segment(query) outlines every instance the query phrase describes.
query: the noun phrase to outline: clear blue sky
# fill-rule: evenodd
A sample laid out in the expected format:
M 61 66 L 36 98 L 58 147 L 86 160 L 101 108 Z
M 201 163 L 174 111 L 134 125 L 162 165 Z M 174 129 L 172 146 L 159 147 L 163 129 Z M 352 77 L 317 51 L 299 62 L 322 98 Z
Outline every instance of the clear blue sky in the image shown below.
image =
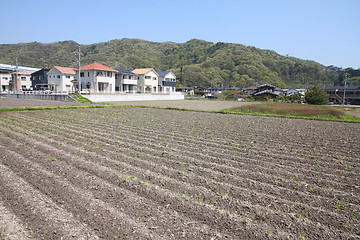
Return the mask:
M 88 44 L 108 41 L 113 39 L 134 38 L 160 42 L 170 41 L 182 43 L 194 38 L 215 42 L 224 42 L 237 43 L 275 51 L 282 55 L 288 54 L 302 59 L 313 60 L 325 65 L 360 68 L 360 0 L 206 0 L 131 0 L 127 1 L 119 0 L 56 0 L 0 0 L 1 44 L 38 41 L 43 43 L 47 43 L 66 40 L 73 40 L 82 44 Z

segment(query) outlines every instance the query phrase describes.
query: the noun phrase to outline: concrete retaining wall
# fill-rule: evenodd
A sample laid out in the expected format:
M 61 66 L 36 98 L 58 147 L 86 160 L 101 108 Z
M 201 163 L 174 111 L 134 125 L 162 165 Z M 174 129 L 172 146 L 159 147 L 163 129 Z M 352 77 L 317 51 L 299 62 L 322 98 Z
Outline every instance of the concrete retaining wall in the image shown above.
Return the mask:
M 30 99 L 45 100 L 64 101 L 75 101 L 74 99 L 70 97 L 66 94 L 32 94 L 16 93 L 12 93 L 10 94 L 2 94 L 2 96 L 10 98 Z
M 87 98 L 93 102 L 109 102 L 130 101 L 136 101 L 157 100 L 184 100 L 184 96 L 182 93 L 174 92 L 176 93 L 164 94 L 136 94 L 138 93 L 130 94 L 101 94 L 81 95 L 86 98 Z

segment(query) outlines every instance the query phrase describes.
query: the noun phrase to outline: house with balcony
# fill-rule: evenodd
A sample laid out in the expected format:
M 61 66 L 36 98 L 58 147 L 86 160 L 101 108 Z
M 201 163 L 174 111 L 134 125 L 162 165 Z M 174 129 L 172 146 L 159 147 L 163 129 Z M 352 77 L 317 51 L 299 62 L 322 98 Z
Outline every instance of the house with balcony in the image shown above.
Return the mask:
M 81 89 L 88 91 L 92 93 L 115 93 L 115 76 L 118 71 L 116 70 L 96 62 L 80 67 L 80 75 Z M 79 69 L 77 68 L 75 69 L 76 75 L 76 80 L 78 75 Z
M 137 90 L 137 82 L 138 84 L 137 76 L 136 74 L 130 71 L 123 69 L 115 69 L 119 72 L 115 73 L 115 90 L 116 92 L 131 93 L 135 93 Z
M 47 73 L 48 73 L 50 69 L 41 69 L 41 70 L 34 72 L 31 75 L 31 81 L 32 89 L 35 90 L 47 90 L 49 89 L 48 84 L 48 77 Z
M 66 91 L 70 92 L 75 90 L 73 84 L 75 77 L 76 72 L 75 72 L 74 68 L 55 66 L 54 67 L 50 69 L 47 73 L 48 83 L 48 89 L 52 91 Z
M 157 93 L 158 91 L 158 87 L 159 81 L 158 83 L 159 75 L 153 68 L 140 68 L 138 69 L 133 69 L 135 70 L 131 71 L 137 75 L 138 85 L 138 90 L 140 90 L 142 92 Z
M 158 84 L 158 92 L 164 93 L 168 93 L 175 92 L 176 90 L 176 78 L 175 74 L 170 71 L 165 71 L 161 72 L 158 72 L 159 77 Z

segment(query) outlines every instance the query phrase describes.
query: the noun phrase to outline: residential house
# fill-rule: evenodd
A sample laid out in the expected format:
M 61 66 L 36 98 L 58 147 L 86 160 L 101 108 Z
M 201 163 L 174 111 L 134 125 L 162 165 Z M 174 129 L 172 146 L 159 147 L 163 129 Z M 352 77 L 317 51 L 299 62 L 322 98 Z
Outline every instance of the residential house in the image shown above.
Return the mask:
M 115 93 L 115 76 L 118 71 L 116 70 L 96 62 L 90 64 L 80 67 L 80 76 L 81 86 L 82 90 L 87 90 L 93 93 Z M 76 79 L 79 69 L 75 69 L 76 75 Z
M 8 70 L 0 69 L 0 92 L 3 91 L 11 91 L 9 82 L 12 80 L 11 72 L 13 71 Z
M 158 72 L 159 77 L 158 84 L 158 91 L 164 93 L 168 93 L 177 91 L 176 90 L 176 78 L 175 74 L 170 71 L 164 71 L 162 72 Z
M 255 91 L 256 93 L 257 87 L 255 86 L 251 86 L 247 88 L 246 87 L 245 91 L 248 95 L 252 95 Z
M 14 85 L 16 85 L 16 83 L 13 84 L 12 79 L 13 81 L 12 76 L 14 72 L 17 68 L 18 71 L 28 71 L 32 72 L 37 71 L 40 69 L 21 66 L 10 65 L 6 64 L 0 64 L 0 91 L 21 90 L 24 85 L 24 89 L 28 89 L 32 87 L 27 84 L 26 79 L 28 79 L 26 74 L 22 76 L 23 78 L 23 82 L 21 82 L 21 76 L 18 77 L 20 77 L 20 81 L 18 82 L 18 86 L 14 88 Z M 16 75 L 16 71 L 14 75 L 15 77 Z M 16 76 L 14 79 L 16 80 Z
M 117 69 L 118 71 L 119 72 L 115 73 L 115 90 L 116 92 L 133 93 L 137 91 L 137 82 L 138 84 L 137 76 L 136 74 L 130 71 L 122 69 Z
M 140 90 L 142 92 L 158 93 L 158 82 L 159 74 L 152 68 L 140 68 L 138 69 L 134 69 L 132 72 L 136 74 L 137 74 L 138 86 L 138 90 Z
M 47 73 L 48 79 L 48 86 L 49 90 L 54 91 L 66 91 L 70 92 L 75 90 L 73 84 L 75 77 L 76 72 L 75 74 L 74 68 L 55 66 L 54 67 L 50 69 Z
M 226 99 L 227 100 L 244 101 L 244 96 L 240 94 L 233 94 L 229 95 Z
M 194 88 L 192 87 L 177 87 L 176 90 L 176 92 L 181 92 L 187 95 L 192 95 L 196 94 L 194 92 Z
M 13 91 L 18 91 L 31 90 L 31 74 L 35 71 L 28 71 L 23 70 L 19 71 L 14 71 L 10 74 L 12 75 L 11 78 L 13 78 L 9 81 L 10 87 Z
M 254 96 L 256 99 L 263 100 L 273 99 L 279 96 L 279 94 L 275 92 L 275 86 L 271 85 L 266 83 L 267 84 L 259 85 L 257 88 L 255 92 L 250 95 Z
M 35 90 L 47 90 L 49 89 L 48 84 L 48 77 L 47 73 L 48 73 L 50 69 L 41 69 L 41 70 L 34 72 L 31 75 L 32 89 Z
M 292 96 L 298 94 L 300 94 L 298 93 L 300 92 L 295 89 L 289 89 L 285 92 L 285 96 Z
M 344 92 L 345 90 L 345 104 L 358 105 L 360 105 L 360 86 L 346 86 L 346 91 L 344 86 L 329 86 L 324 88 L 324 89 L 329 95 L 329 101 L 334 103 L 337 104 L 343 104 Z

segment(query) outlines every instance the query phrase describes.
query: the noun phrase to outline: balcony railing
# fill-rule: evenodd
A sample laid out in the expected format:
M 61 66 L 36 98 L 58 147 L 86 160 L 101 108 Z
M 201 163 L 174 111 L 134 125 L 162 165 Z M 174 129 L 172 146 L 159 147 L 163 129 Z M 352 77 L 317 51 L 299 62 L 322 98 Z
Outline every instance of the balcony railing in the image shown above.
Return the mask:
M 163 82 L 163 86 L 167 86 L 176 87 L 176 82 L 164 81 Z

